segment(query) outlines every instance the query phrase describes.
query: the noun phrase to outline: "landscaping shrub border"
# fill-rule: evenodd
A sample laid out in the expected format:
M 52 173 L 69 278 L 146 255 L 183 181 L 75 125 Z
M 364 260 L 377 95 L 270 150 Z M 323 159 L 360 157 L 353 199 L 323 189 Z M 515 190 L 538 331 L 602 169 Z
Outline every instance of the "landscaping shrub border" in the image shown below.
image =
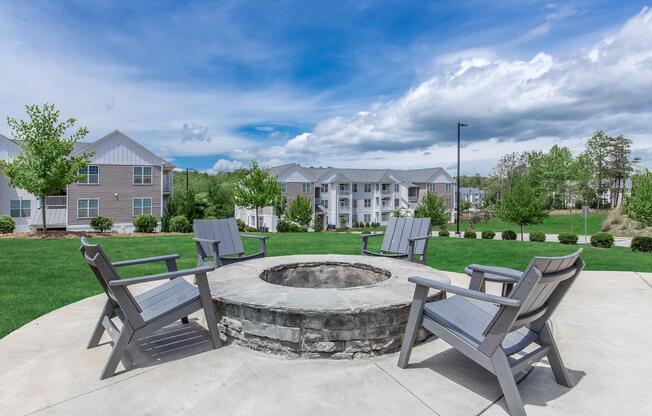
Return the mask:
M 517 236 L 516 232 L 512 230 L 506 230 L 502 232 L 501 235 L 502 240 L 516 240 Z
M 536 231 L 538 232 L 533 232 L 529 233 L 529 241 L 532 242 L 545 242 L 546 240 L 546 235 L 544 232 Z
M 149 214 L 140 214 L 134 218 L 133 223 L 136 232 L 151 233 L 155 231 L 158 224 L 157 218 L 153 215 Z
M 15 221 L 11 216 L 7 215 L 1 215 L 0 218 L 0 234 L 6 234 L 13 233 L 15 229 Z
M 599 248 L 609 248 L 613 247 L 614 243 L 614 237 L 610 233 L 604 232 L 599 232 L 591 236 L 591 246 Z
M 579 239 L 578 235 L 573 233 L 568 232 L 565 232 L 558 234 L 558 239 L 560 244 L 572 245 L 576 245 Z
M 481 238 L 484 240 L 492 240 L 494 239 L 496 234 L 494 231 L 487 230 L 481 232 Z
M 648 252 L 652 252 L 652 237 L 646 236 L 637 236 L 632 239 L 631 244 L 631 250 L 633 251 Z
M 475 231 L 471 230 L 464 231 L 463 238 L 475 239 L 477 238 L 477 234 Z

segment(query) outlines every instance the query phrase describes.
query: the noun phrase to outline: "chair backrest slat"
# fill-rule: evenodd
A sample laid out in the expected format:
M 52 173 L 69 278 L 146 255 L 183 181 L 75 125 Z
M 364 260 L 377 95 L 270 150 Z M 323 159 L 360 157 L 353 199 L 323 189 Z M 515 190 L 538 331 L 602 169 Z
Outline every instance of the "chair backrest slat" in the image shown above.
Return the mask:
M 219 241 L 219 248 L 220 256 L 241 255 L 245 252 L 235 218 L 228 219 L 208 220 L 195 220 L 193 223 L 195 237 L 208 240 L 215 240 Z M 208 256 L 213 256 L 213 249 L 211 244 L 207 243 L 201 243 L 202 248 Z
M 82 237 L 80 251 L 109 299 L 115 305 L 119 306 L 131 323 L 137 326 L 145 323 L 139 313 L 143 312 L 128 289 L 124 287 L 112 288 L 108 282 L 121 279 L 119 275 L 102 249 L 98 244 L 92 244 L 84 237 Z
M 409 246 L 408 239 L 431 234 L 430 218 L 408 218 L 390 217 L 388 223 L 383 241 L 381 247 L 381 251 L 394 253 L 407 254 Z M 416 241 L 414 254 L 418 255 L 422 255 L 425 250 L 426 244 L 425 240 Z
M 484 331 L 485 339 L 480 349 L 486 353 L 491 353 L 502 341 L 507 334 L 525 325 L 538 332 L 555 310 L 585 265 L 581 258 L 582 249 L 570 255 L 562 257 L 535 257 L 526 270 L 515 285 L 509 296 L 522 302 L 520 308 L 513 308 L 502 306 Z

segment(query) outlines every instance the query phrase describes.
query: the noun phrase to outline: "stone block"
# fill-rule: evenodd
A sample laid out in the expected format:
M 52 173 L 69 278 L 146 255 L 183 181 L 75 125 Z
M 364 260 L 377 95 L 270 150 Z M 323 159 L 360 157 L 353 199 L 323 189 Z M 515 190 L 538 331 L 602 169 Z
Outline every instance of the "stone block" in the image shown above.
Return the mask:
M 324 353 L 330 353 L 344 351 L 345 347 L 344 342 L 333 342 L 329 341 L 313 342 L 306 342 L 304 341 L 302 345 L 302 351 Z
M 343 315 L 339 314 L 337 315 L 330 315 L 325 318 L 324 323 L 324 329 L 353 329 L 355 325 L 355 321 L 353 315 Z
M 295 343 L 300 343 L 301 339 L 301 330 L 298 328 L 282 327 L 271 324 L 258 323 L 245 320 L 242 323 L 242 329 L 245 334 L 251 334 L 268 338 Z

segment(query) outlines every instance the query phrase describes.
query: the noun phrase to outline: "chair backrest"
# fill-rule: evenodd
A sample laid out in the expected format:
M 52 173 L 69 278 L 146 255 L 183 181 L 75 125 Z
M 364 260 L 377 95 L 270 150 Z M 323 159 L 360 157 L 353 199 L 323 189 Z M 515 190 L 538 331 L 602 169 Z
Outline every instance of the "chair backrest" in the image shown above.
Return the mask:
M 193 224 L 194 234 L 196 238 L 211 240 L 217 240 L 220 242 L 218 247 L 220 256 L 239 255 L 244 254 L 244 250 L 237 224 L 235 218 L 227 219 L 205 220 L 195 220 Z M 201 243 L 202 248 L 208 257 L 214 256 L 212 245 L 207 243 Z
M 82 237 L 80 251 L 109 299 L 115 306 L 119 306 L 124 311 L 134 310 L 138 312 L 142 312 L 134 298 L 128 290 L 122 290 L 118 293 L 109 285 L 109 281 L 118 280 L 121 278 L 102 249 L 99 245 L 90 243 L 85 237 Z
M 381 251 L 395 253 L 407 254 L 408 250 L 408 239 L 432 234 L 431 233 L 431 218 L 411 218 L 391 217 L 390 216 L 381 247 Z M 415 245 L 414 255 L 423 255 L 425 250 L 426 244 L 426 240 L 418 240 Z
M 561 257 L 535 257 L 531 262 L 510 293 L 508 297 L 520 300 L 522 305 L 518 308 L 501 307 L 483 333 L 487 336 L 485 348 L 496 348 L 507 334 L 526 325 L 536 333 L 540 330 L 553 313 L 573 283 L 584 267 L 585 263 L 581 258 L 582 248 L 570 255 Z

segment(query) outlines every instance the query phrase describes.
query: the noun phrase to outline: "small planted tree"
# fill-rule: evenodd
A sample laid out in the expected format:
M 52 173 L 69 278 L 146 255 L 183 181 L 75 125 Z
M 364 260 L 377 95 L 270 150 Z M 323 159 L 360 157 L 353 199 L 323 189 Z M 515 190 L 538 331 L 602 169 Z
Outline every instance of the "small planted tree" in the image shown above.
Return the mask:
M 529 225 L 541 223 L 548 215 L 545 206 L 545 198 L 537 187 L 528 180 L 527 176 L 520 176 L 513 179 L 510 187 L 506 189 L 503 195 L 503 200 L 497 212 L 499 219 L 519 225 L 520 229 L 521 241 L 523 241 L 523 227 Z
M 30 120 L 18 120 L 8 117 L 7 122 L 12 131 L 13 137 L 18 141 L 21 151 L 14 159 L 8 162 L 0 161 L 3 165 L 4 173 L 9 179 L 11 186 L 23 189 L 40 199 L 43 231 L 47 232 L 45 200 L 47 196 L 57 194 L 64 190 L 68 185 L 81 179 L 78 170 L 88 165 L 92 154 L 84 154 L 80 156 L 71 156 L 75 143 L 84 138 L 88 133 L 88 129 L 84 127 L 79 128 L 76 132 L 66 137 L 66 131 L 74 126 L 76 121 L 73 117 L 63 121 L 59 121 L 59 111 L 51 104 L 46 104 L 42 106 L 34 105 L 26 105 L 26 111 Z
M 627 206 L 630 217 L 646 226 L 652 226 L 652 173 L 648 171 L 634 178 L 632 193 L 627 202 Z
M 440 197 L 433 193 L 427 192 L 417 206 L 415 212 L 415 217 L 422 218 L 431 217 L 431 224 L 439 227 L 442 229 L 446 229 L 449 221 L 449 216 L 444 202 Z
M 249 173 L 242 178 L 239 185 L 235 191 L 235 200 L 238 205 L 255 210 L 256 218 L 256 228 L 260 230 L 258 210 L 262 207 L 271 206 L 277 198 L 281 196 L 282 190 L 276 179 L 270 176 L 268 172 L 260 168 L 258 164 L 254 161 L 251 165 Z
M 302 227 L 306 228 L 310 225 L 313 215 L 312 207 L 309 198 L 299 195 L 292 203 L 287 211 L 287 218 L 292 221 L 298 224 Z

